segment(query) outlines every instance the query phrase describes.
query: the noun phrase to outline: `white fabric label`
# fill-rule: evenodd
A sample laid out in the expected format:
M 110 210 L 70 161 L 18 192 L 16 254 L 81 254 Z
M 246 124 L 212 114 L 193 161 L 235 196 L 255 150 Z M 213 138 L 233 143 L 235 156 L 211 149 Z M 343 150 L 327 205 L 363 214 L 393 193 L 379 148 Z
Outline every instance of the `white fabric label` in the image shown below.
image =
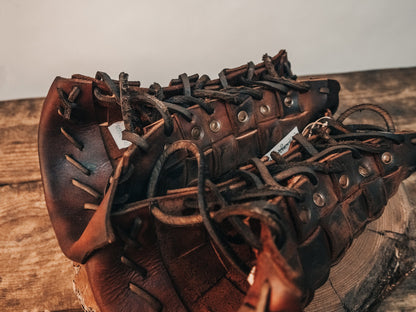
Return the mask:
M 253 285 L 255 277 L 256 266 L 253 266 L 248 276 L 247 277 L 247 281 L 251 287 L 252 284 Z
M 267 153 L 264 156 L 270 157 L 271 152 L 274 151 L 282 155 L 288 151 L 289 147 L 293 137 L 294 136 L 299 133 L 299 131 L 297 127 L 295 127 L 279 142 Z
M 131 144 L 131 142 L 127 141 L 122 139 L 122 131 L 125 130 L 125 126 L 123 121 L 119 121 L 110 125 L 108 128 L 118 148 L 121 149 L 129 147 Z

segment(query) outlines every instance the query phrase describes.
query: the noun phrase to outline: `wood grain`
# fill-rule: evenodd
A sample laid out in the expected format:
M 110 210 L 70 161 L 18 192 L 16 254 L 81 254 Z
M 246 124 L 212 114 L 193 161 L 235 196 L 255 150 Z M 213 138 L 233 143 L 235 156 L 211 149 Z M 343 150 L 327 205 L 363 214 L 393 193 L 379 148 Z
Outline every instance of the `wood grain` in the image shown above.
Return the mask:
M 15 183 L 22 183 L 32 181 L 40 181 L 39 163 L 37 153 L 37 132 L 41 108 L 43 101 L 43 98 L 30 99 L 0 102 L 0 185 Z
M 81 311 L 78 301 L 72 290 L 72 280 L 73 272 L 72 263 L 63 256 L 59 248 L 49 221 L 44 201 L 37 154 L 37 129 L 43 98 L 0 102 L 0 303 L 1 311 Z M 405 181 L 406 193 L 402 188 L 386 209 L 386 214 L 380 219 L 369 226 L 363 236 L 355 242 L 343 261 L 333 268 L 329 282 L 317 292 L 316 299 L 308 309 L 318 311 L 360 311 L 364 306 L 358 308 L 353 304 L 368 296 L 369 289 L 358 289 L 353 281 L 370 273 L 367 278 L 377 279 L 373 285 L 386 285 L 385 279 L 389 278 L 389 286 L 382 289 L 373 288 L 375 295 L 383 298 L 389 294 L 392 289 L 397 289 L 379 305 L 375 300 L 368 306 L 379 311 L 416 311 L 416 274 L 408 272 L 414 270 L 415 248 L 414 213 L 412 209 L 416 202 L 416 177 L 414 176 Z M 376 103 L 390 111 L 399 129 L 416 129 L 416 67 L 412 68 L 380 70 L 330 75 L 324 75 L 338 80 L 342 87 L 340 95 L 340 112 L 352 105 L 367 102 Z M 360 258 L 373 253 L 386 256 L 392 262 L 384 263 L 376 257 L 369 257 L 373 262 L 360 262 Z M 370 268 L 385 266 L 385 271 L 394 274 L 382 276 L 376 274 Z M 396 287 L 402 278 L 408 276 L 401 285 Z M 344 279 L 346 272 L 351 276 L 351 280 Z M 328 301 L 331 296 L 342 300 Z M 405 200 L 407 191 L 410 204 Z M 324 305 L 329 309 L 321 310 Z
M 369 224 L 366 229 L 353 243 L 340 263 L 332 267 L 328 281 L 316 293 L 314 300 L 307 308 L 306 312 L 319 311 L 374 311 L 380 304 L 382 299 L 389 294 L 396 284 L 408 273 L 415 268 L 414 256 L 416 251 L 415 245 L 409 242 L 409 234 L 414 233 L 416 228 L 415 215 L 412 210 L 403 186 L 402 185 L 398 192 L 389 202 L 381 218 Z
M 56 311 L 80 307 L 72 290 L 71 276 L 73 275 L 72 262 L 65 258 L 59 248 L 46 211 L 41 182 L 30 182 L 0 187 L 0 268 L 0 305 L 2 311 L 21 311 L 25 310 L 32 311 Z
M 332 268 L 329 280 L 322 288 L 317 291 L 315 299 L 306 311 L 377 311 L 381 312 L 394 311 L 416 311 L 416 297 L 412 289 L 416 289 L 416 274 L 412 272 L 416 269 L 415 218 L 415 212 L 413 208 L 416 202 L 416 174 L 405 180 L 400 191 L 389 203 L 382 217 L 369 225 L 365 231 L 353 244 L 343 260 L 339 264 Z M 341 86 L 340 97 L 340 105 L 336 116 L 349 107 L 364 103 L 372 103 L 381 106 L 391 114 L 396 126 L 396 130 L 416 130 L 416 68 L 403 68 L 399 69 L 378 70 L 329 75 L 324 76 L 338 80 Z M 365 122 L 377 120 L 382 121 L 372 114 L 353 114 L 354 121 L 358 120 Z M 398 285 L 407 278 L 402 286 Z

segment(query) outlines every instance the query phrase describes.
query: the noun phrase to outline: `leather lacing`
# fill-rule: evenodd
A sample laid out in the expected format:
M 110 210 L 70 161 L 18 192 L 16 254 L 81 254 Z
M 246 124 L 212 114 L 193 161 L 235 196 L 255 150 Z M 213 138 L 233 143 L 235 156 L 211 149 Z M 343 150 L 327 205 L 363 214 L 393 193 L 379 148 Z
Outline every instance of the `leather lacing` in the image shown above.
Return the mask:
M 73 110 L 77 107 L 76 100 L 80 94 L 81 90 L 78 86 L 74 86 L 68 95 L 60 88 L 57 88 L 58 97 L 61 101 L 60 105 L 57 112 L 60 116 L 66 120 L 70 121 L 75 119 L 76 117 L 73 116 Z M 91 186 L 84 182 L 79 181 L 78 179 L 72 178 L 70 183 L 74 186 L 89 194 L 97 200 L 102 198 L 102 193 L 98 191 Z M 67 153 L 64 156 L 66 161 L 72 165 L 76 169 L 82 173 L 87 177 L 90 176 L 91 172 L 88 168 L 72 155 Z M 82 152 L 84 148 L 84 143 L 79 140 L 72 134 L 63 126 L 61 126 L 60 131 L 63 136 L 77 149 Z M 87 209 L 95 209 L 95 205 L 87 203 L 86 204 Z
M 110 95 L 96 87 L 93 91 L 96 98 L 101 103 L 110 105 L 117 103 L 120 107 L 125 127 L 122 138 L 129 141 L 144 151 L 148 150 L 149 146 L 143 135 L 143 130 L 145 126 L 152 123 L 161 117 L 164 122 L 164 131 L 167 136 L 171 135 L 173 131 L 172 113 L 177 113 L 184 117 L 186 121 L 191 121 L 193 114 L 187 108 L 193 105 L 199 105 L 209 116 L 215 111 L 211 100 L 221 100 L 236 105 L 242 104 L 249 96 L 259 101 L 263 96 L 262 87 L 285 93 L 293 89 L 302 92 L 309 91 L 309 85 L 295 81 L 296 77 L 290 72 L 290 65 L 287 61 L 282 65 L 288 77 L 279 77 L 269 55 L 263 57 L 267 73 L 258 81 L 253 80 L 255 66 L 253 62 L 248 63 L 246 77 L 240 76 L 240 86 L 230 86 L 224 71 L 219 74 L 221 86 L 220 90 L 203 89 L 210 79 L 207 75 L 190 77 L 185 74 L 179 76 L 183 86 L 183 95 L 177 95 L 165 98 L 164 90 L 159 84 L 155 83 L 150 87 L 148 93 L 134 92 L 131 87 L 140 87 L 140 82 L 128 82 L 128 74 L 120 73 L 118 85 L 105 72 L 97 72 L 96 79 L 102 80 L 110 91 Z M 120 260 L 125 265 L 137 272 L 144 279 L 147 275 L 147 270 L 133 261 L 125 253 L 130 248 L 141 249 L 136 239 L 141 227 L 141 218 L 136 218 L 130 231 L 126 232 L 118 227 L 118 234 L 125 244 Z M 67 95 L 62 88 L 57 88 L 58 96 L 61 102 L 57 113 L 67 121 L 76 121 L 77 117 L 73 114 L 77 107 L 76 100 L 82 90 L 76 85 Z M 226 255 L 232 255 L 228 258 L 239 267 L 246 265 L 237 259 L 233 251 L 219 233 L 205 206 L 200 202 L 200 213 L 203 217 L 204 223 L 211 236 Z M 223 216 L 220 212 L 215 218 L 218 222 L 226 218 L 237 228 L 254 247 L 261 248 L 260 243 L 245 224 L 236 216 L 242 214 L 237 209 L 233 212 L 229 211 Z M 143 299 L 156 311 L 160 311 L 163 307 L 160 301 L 144 289 L 130 282 L 129 289 Z M 280 228 L 276 225 L 278 220 L 271 221 L 274 217 L 252 209 L 244 212 L 257 218 L 269 225 L 273 229 L 278 232 Z M 86 183 L 73 178 L 72 185 L 82 190 L 98 200 L 102 198 L 102 194 Z M 70 154 L 65 154 L 65 160 L 87 177 L 91 175 L 91 170 Z M 60 129 L 62 135 L 76 148 L 82 152 L 84 144 L 63 126 Z M 214 184 L 205 179 L 201 171 L 199 175 L 201 181 L 217 192 Z M 84 203 L 84 209 L 96 210 L 98 206 L 90 203 Z M 193 151 L 196 157 L 199 151 L 190 145 L 185 148 Z M 180 141 L 172 145 L 174 150 L 176 145 L 183 147 L 184 141 Z M 193 89 L 191 86 L 191 79 L 196 79 Z M 203 192 L 200 192 L 200 200 L 203 200 Z M 203 160 L 200 164 L 201 168 L 205 166 Z
M 331 117 L 325 117 L 307 126 L 303 135 L 299 134 L 294 136 L 294 141 L 289 151 L 283 156 L 275 152 L 271 152 L 271 159 L 265 157 L 261 159 L 253 158 L 250 164 L 235 171 L 233 175 L 224 182 L 217 180 L 215 184 L 206 176 L 204 158 L 203 154 L 196 145 L 189 141 L 178 141 L 169 146 L 159 158 L 151 175 L 147 197 L 151 207 L 151 211 L 156 218 L 163 223 L 175 226 L 184 226 L 202 223 L 210 236 L 227 259 L 241 271 L 248 275 L 249 268 L 236 254 L 221 229 L 220 223 L 226 220 L 230 222 L 248 245 L 256 249 L 261 249 L 261 243 L 254 233 L 242 218 L 256 219 L 265 224 L 271 229 L 275 236 L 277 246 L 281 247 L 285 240 L 285 235 L 276 209 L 271 205 L 261 208 L 251 205 L 243 205 L 249 201 L 270 199 L 278 196 L 291 197 L 301 202 L 305 200 L 306 194 L 301 190 L 289 187 L 287 183 L 290 178 L 301 175 L 308 177 L 310 182 L 315 186 L 319 184 L 317 173 L 339 173 L 345 171 L 344 165 L 320 161 L 329 155 L 344 151 L 350 151 L 352 156 L 357 159 L 361 158 L 363 153 L 382 153 L 389 149 L 390 144 L 396 144 L 403 141 L 402 135 L 393 133 L 395 128 L 391 116 L 384 110 L 376 105 L 368 104 L 362 104 L 354 107 L 344 112 L 337 120 Z M 191 215 L 180 215 L 179 211 L 174 214 L 164 212 L 158 203 L 157 197 L 152 201 L 153 196 L 163 196 L 156 193 L 158 183 L 164 164 L 173 153 L 181 149 L 187 150 L 196 160 L 198 164 L 198 175 L 195 207 L 199 213 Z M 383 129 L 369 125 L 345 125 L 343 121 L 355 111 L 368 110 L 378 113 L 385 121 L 387 129 Z M 217 205 L 210 209 L 206 199 L 207 193 L 211 193 L 210 200 L 214 197 Z M 240 187 L 234 193 L 230 187 L 239 183 Z M 169 190 L 169 194 L 181 194 L 180 190 Z
M 251 206 L 235 205 L 250 200 L 272 198 L 278 196 L 290 196 L 302 202 L 305 195 L 302 191 L 286 187 L 284 182 L 296 175 L 306 175 L 315 186 L 318 182 L 316 172 L 323 172 L 327 173 L 342 172 L 343 168 L 330 167 L 318 161 L 329 154 L 349 149 L 354 157 L 360 157 L 361 152 L 378 153 L 385 151 L 386 147 L 382 143 L 364 142 L 364 140 L 377 138 L 399 143 L 403 141 L 401 136 L 393 133 L 395 129 L 392 119 L 388 113 L 379 107 L 371 104 L 362 104 L 347 110 L 336 120 L 326 116 L 306 127 L 303 135 L 297 135 L 293 138 L 296 142 L 289 152 L 283 156 L 272 151 L 271 160 L 253 158 L 250 165 L 235 171 L 235 178 L 230 181 L 242 180 L 245 184 L 255 186 L 242 193 L 234 194 L 222 191 L 227 182 L 215 184 L 205 177 L 203 155 L 197 146 L 188 141 L 179 141 L 174 143 L 162 154 L 151 176 L 147 200 L 153 203 L 151 210 L 154 216 L 163 223 L 182 226 L 203 223 L 210 236 L 228 260 L 247 275 L 250 269 L 236 254 L 219 226 L 224 220 L 228 220 L 248 245 L 255 249 L 261 249 L 261 243 L 249 226 L 240 217 L 256 219 L 265 224 L 272 230 L 276 238 L 276 245 L 281 246 L 284 242 L 285 238 L 279 218 L 270 207 L 262 208 Z M 164 163 L 170 155 L 180 149 L 186 149 L 198 160 L 197 205 L 200 215 L 186 216 L 170 215 L 162 211 L 151 199 L 155 194 L 156 185 Z M 138 100 L 151 104 L 159 111 L 165 122 L 165 133 L 169 135 L 171 126 L 169 113 L 173 110 L 191 118 L 188 110 L 184 110 L 184 106 L 191 104 L 198 104 L 208 113 L 212 113 L 211 109 L 198 95 L 210 98 L 221 98 L 229 101 L 232 95 L 234 103 L 238 104 L 240 94 L 256 97 L 257 94 L 246 89 L 232 89 L 222 93 L 206 92 L 198 93 L 196 88 L 190 96 L 186 74 L 181 76 L 185 90 L 184 95 L 171 98 L 172 103 L 163 102 L 156 97 L 147 94 L 135 95 Z M 127 75 L 121 75 L 120 84 L 121 96 L 117 102 L 122 107 L 123 119 L 129 132 L 135 133 L 135 113 L 129 105 L 132 99 L 128 94 Z M 379 114 L 385 120 L 387 131 L 375 125 L 344 125 L 343 121 L 352 114 L 362 110 L 370 110 Z M 72 117 L 72 111 L 76 106 L 75 101 L 81 91 L 75 86 L 67 96 L 62 89 L 57 89 L 62 104 L 57 113 L 69 121 Z M 137 234 L 140 230 L 141 220 L 136 218 L 132 229 L 127 233 L 118 228 L 119 237 L 125 242 L 124 251 L 130 248 L 141 249 L 136 240 Z M 156 311 L 161 311 L 162 305 L 156 298 L 137 285 L 130 283 L 129 289 L 145 300 Z M 146 269 L 136 263 L 123 252 L 120 261 L 145 278 L 147 274 Z M 215 195 L 221 208 L 214 211 L 209 211 L 205 196 L 206 186 Z M 84 183 L 72 178 L 72 184 L 98 199 L 102 197 L 101 193 Z M 86 176 L 90 175 L 89 169 L 71 155 L 66 153 L 65 159 Z M 81 151 L 85 145 L 61 126 L 60 133 L 74 146 Z M 140 147 L 146 149 L 146 142 L 139 137 L 131 139 Z M 96 209 L 96 205 L 85 203 L 85 209 Z M 159 98 L 164 98 L 161 90 L 154 86 Z M 108 86 L 118 96 L 112 81 Z M 248 66 L 248 81 L 252 66 Z M 329 134 L 329 129 L 335 130 L 335 134 Z M 252 82 L 259 86 L 265 82 Z M 199 81 L 196 85 L 201 85 Z
M 171 135 L 173 131 L 172 113 L 177 113 L 184 117 L 186 121 L 191 121 L 193 114 L 187 108 L 193 105 L 198 105 L 210 116 L 214 111 L 212 100 L 217 99 L 236 105 L 242 104 L 249 96 L 258 100 L 263 97 L 263 93 L 259 86 L 286 93 L 291 89 L 306 92 L 309 88 L 308 84 L 295 81 L 296 77 L 291 71 L 289 61 L 274 66 L 271 57 L 266 54 L 262 57 L 268 73 L 263 75 L 263 80 L 254 80 L 255 66 L 253 62 L 248 62 L 246 74 L 239 77 L 240 86 L 230 86 L 224 70 L 220 72 L 219 79 L 221 86 L 219 90 L 203 89 L 210 80 L 206 74 L 201 76 L 182 74 L 179 79 L 183 86 L 183 94 L 165 97 L 163 88 L 157 82 L 151 85 L 148 92 L 134 92 L 131 87 L 139 87 L 141 82 L 129 82 L 127 73 L 120 73 L 118 84 L 108 74 L 99 71 L 96 75 L 96 79 L 102 80 L 110 91 L 111 95 L 106 94 L 97 87 L 94 88 L 94 96 L 102 103 L 119 105 L 121 110 L 125 128 L 122 134 L 122 138 L 129 141 L 144 151 L 149 150 L 149 144 L 143 136 L 143 130 L 145 126 L 156 121 L 161 116 L 164 122 L 164 131 L 167 136 Z M 61 102 L 57 113 L 67 120 L 77 120 L 73 113 L 77 106 L 76 100 L 81 91 L 78 86 L 74 86 L 68 95 L 62 88 L 57 88 L 58 96 Z M 72 178 L 72 184 L 98 199 L 102 197 L 102 193 L 87 184 Z M 71 154 L 65 154 L 65 159 L 77 169 L 87 176 L 91 174 L 90 170 Z M 84 149 L 84 144 L 66 129 L 61 127 L 61 132 L 68 141 L 80 151 Z M 281 77 L 277 74 L 275 66 L 283 66 L 282 72 L 286 75 Z M 124 173 L 122 180 L 127 180 L 128 172 Z M 152 108 L 146 110 L 147 105 Z M 128 171 L 132 166 L 128 166 Z M 191 88 L 191 79 L 193 84 Z
M 157 83 L 152 84 L 147 92 L 134 91 L 130 86 L 131 83 L 127 81 L 128 76 L 125 72 L 120 74 L 118 83 L 110 78 L 108 74 L 101 72 L 97 72 L 96 78 L 104 82 L 111 94 L 98 88 L 94 88 L 94 95 L 100 102 L 107 105 L 116 104 L 120 106 L 125 127 L 122 138 L 131 142 L 144 151 L 148 150 L 149 146 L 142 134 L 145 126 L 157 120 L 161 117 L 164 121 L 164 131 L 167 136 L 171 135 L 173 131 L 172 113 L 178 113 L 188 121 L 192 120 L 193 112 L 187 109 L 191 106 L 198 105 L 210 116 L 214 111 L 213 100 L 219 100 L 236 105 L 243 103 L 249 97 L 259 100 L 263 97 L 263 91 L 258 87 L 263 87 L 280 92 L 287 93 L 291 90 L 296 90 L 302 92 L 308 91 L 310 87 L 308 84 L 296 81 L 291 78 L 297 78 L 290 72 L 290 66 L 288 62 L 283 64 L 287 77 L 279 77 L 270 57 L 266 54 L 263 58 L 267 72 L 262 76 L 262 80 L 254 80 L 254 72 L 255 66 L 253 62 L 248 63 L 246 74 L 239 77 L 240 86 L 231 86 L 228 81 L 224 70 L 220 72 L 219 79 L 221 86 L 216 90 L 205 88 L 210 79 L 207 75 L 198 76 L 198 75 L 189 76 L 185 73 L 179 76 L 183 89 L 183 94 L 166 97 L 163 88 Z M 132 86 L 141 85 L 136 82 Z M 193 86 L 191 86 L 191 78 Z
M 140 249 L 141 245 L 137 242 L 136 238 L 141 228 L 141 218 L 137 218 L 133 221 L 133 225 L 127 233 L 123 229 L 117 228 L 117 232 L 124 243 L 122 254 L 120 258 L 120 262 L 139 274 L 143 278 L 147 278 L 147 270 L 133 261 L 126 255 L 126 251 L 130 248 Z M 58 114 L 67 120 L 73 120 L 74 118 L 72 111 L 78 106 L 75 102 L 80 93 L 79 87 L 75 86 L 68 95 L 60 88 L 56 89 L 61 100 L 61 104 L 58 110 Z M 161 302 L 151 294 L 144 289 L 135 284 L 130 282 L 128 286 L 129 290 L 131 291 L 141 298 L 155 311 L 161 311 L 163 307 Z M 71 182 L 73 186 L 89 194 L 94 198 L 98 200 L 102 198 L 102 194 L 86 183 L 73 178 L 72 177 Z M 74 166 L 74 168 L 83 173 L 86 177 L 90 176 L 91 171 L 71 154 L 65 154 L 64 156 L 67 162 Z M 60 129 L 62 135 L 76 148 L 82 152 L 85 144 L 78 139 L 66 129 L 62 126 Z M 91 210 L 96 210 L 98 205 L 90 203 L 84 203 L 84 209 Z
M 230 205 L 257 199 L 267 199 L 279 196 L 288 196 L 303 201 L 305 194 L 301 191 L 285 186 L 285 181 L 296 175 L 306 175 L 315 186 L 318 182 L 316 172 L 334 173 L 341 172 L 343 168 L 330 167 L 318 160 L 332 153 L 344 150 L 351 150 L 353 157 L 360 157 L 361 152 L 378 153 L 385 151 L 385 145 L 379 142 L 364 142 L 364 140 L 377 138 L 397 143 L 404 141 L 401 136 L 393 133 L 395 129 L 393 121 L 387 112 L 373 104 L 363 104 L 346 111 L 337 120 L 327 117 L 305 128 L 304 136 L 298 135 L 294 137 L 295 143 L 291 150 L 283 156 L 272 151 L 271 160 L 253 158 L 250 165 L 235 171 L 235 176 L 231 181 L 241 180 L 244 184 L 255 186 L 240 194 L 222 191 L 228 182 L 214 184 L 211 180 L 205 177 L 205 165 L 203 154 L 196 145 L 188 141 L 178 141 L 171 145 L 160 157 L 150 180 L 147 200 L 152 203 L 151 210 L 154 216 L 163 223 L 182 226 L 203 223 L 210 236 L 228 260 L 247 275 L 249 268 L 236 254 L 218 225 L 225 220 L 229 220 L 248 245 L 256 249 L 261 249 L 261 243 L 249 226 L 242 221 L 241 217 L 256 219 L 265 224 L 273 231 L 278 246 L 284 243 L 284 234 L 278 215 L 269 207 L 263 208 L 239 205 Z M 97 78 L 103 80 L 112 94 L 108 95 L 96 88 L 93 93 L 99 101 L 106 103 L 116 103 L 120 105 L 126 129 L 122 136 L 146 152 L 149 146 L 142 136 L 143 128 L 146 124 L 139 120 L 136 107 L 131 104 L 135 101 L 149 105 L 161 115 L 164 121 L 165 134 L 170 135 L 173 129 L 171 113 L 179 113 L 189 122 L 192 118 L 192 114 L 187 108 L 192 105 L 198 105 L 208 114 L 212 114 L 214 110 L 209 100 L 217 99 L 238 105 L 250 96 L 256 99 L 262 99 L 262 91 L 256 87 L 264 87 L 287 93 L 290 88 L 303 92 L 308 90 L 308 86 L 285 77 L 278 77 L 268 57 L 264 57 L 264 61 L 268 72 L 260 81 L 253 81 L 254 64 L 249 62 L 246 77 L 240 76 L 243 87 L 229 87 L 224 71 L 220 73 L 221 90 L 209 90 L 203 88 L 209 79 L 205 74 L 197 79 L 192 90 L 189 76 L 185 74 L 180 75 L 184 90 L 182 95 L 165 98 L 161 87 L 157 83 L 151 86 L 148 94 L 131 93 L 129 87 L 137 84 L 127 82 L 127 74 L 120 74 L 119 86 L 104 73 L 98 71 Z M 152 200 L 163 164 L 171 154 L 180 149 L 184 149 L 193 154 L 198 163 L 197 204 L 199 215 L 185 216 L 171 215 L 162 211 Z M 343 121 L 355 111 L 371 110 L 381 115 L 387 125 L 387 130 L 371 125 L 344 125 Z M 68 95 L 61 88 L 57 90 L 61 103 L 58 114 L 68 121 L 73 118 L 73 110 L 78 106 L 75 102 L 81 90 L 75 86 Z M 141 218 L 136 218 L 128 234 L 119 228 L 118 232 L 125 244 L 124 249 L 141 247 L 136 240 L 137 234 L 141 228 Z M 156 298 L 135 284 L 130 283 L 128 288 L 145 300 L 156 311 L 161 311 L 162 305 Z M 138 265 L 123 253 L 119 261 L 131 268 L 145 278 L 147 274 L 146 269 Z M 82 151 L 85 145 L 66 129 L 62 126 L 60 132 L 73 146 Z M 65 159 L 87 177 L 91 174 L 90 170 L 70 154 L 65 154 Z M 103 195 L 83 182 L 72 178 L 72 184 L 98 199 Z M 216 196 L 221 208 L 210 212 L 206 200 L 206 187 Z M 85 203 L 85 209 L 96 209 L 96 205 Z M 335 130 L 335 135 L 329 133 L 329 129 Z

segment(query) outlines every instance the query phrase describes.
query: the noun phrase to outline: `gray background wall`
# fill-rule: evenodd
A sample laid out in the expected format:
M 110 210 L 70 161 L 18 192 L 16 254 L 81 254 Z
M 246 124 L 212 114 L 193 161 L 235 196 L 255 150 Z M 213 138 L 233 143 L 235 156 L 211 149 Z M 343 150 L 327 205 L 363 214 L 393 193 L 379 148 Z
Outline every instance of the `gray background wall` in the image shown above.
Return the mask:
M 155 80 L 163 85 L 182 73 L 207 73 L 213 79 L 222 68 L 239 66 L 249 61 L 260 62 L 262 54 L 266 52 L 273 55 L 283 48 L 287 50 L 295 73 L 300 75 L 305 74 L 331 73 L 384 68 L 416 66 L 416 0 L 351 0 L 347 1 L 323 0 L 298 1 L 262 0 L 258 1 L 240 0 L 177 0 L 173 1 L 95 0 L 37 0 L 0 0 L 0 100 L 45 96 L 55 76 L 68 76 L 77 73 L 93 76 L 97 70 L 105 71 L 116 78 L 121 70 L 128 72 L 131 80 L 140 80 L 145 87 Z

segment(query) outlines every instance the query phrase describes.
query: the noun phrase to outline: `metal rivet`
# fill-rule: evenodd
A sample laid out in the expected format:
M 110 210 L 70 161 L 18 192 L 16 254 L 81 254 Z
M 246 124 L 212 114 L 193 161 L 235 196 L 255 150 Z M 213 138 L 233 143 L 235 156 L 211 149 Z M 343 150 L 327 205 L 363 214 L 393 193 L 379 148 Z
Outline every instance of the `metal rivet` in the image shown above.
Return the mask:
M 202 131 L 200 127 L 196 126 L 191 129 L 191 134 L 192 138 L 196 140 L 200 139 L 202 135 Z
M 342 188 L 347 188 L 349 185 L 349 179 L 347 175 L 341 175 L 339 179 L 339 183 Z
M 242 122 L 246 122 L 247 121 L 249 117 L 247 112 L 243 110 L 241 111 L 237 114 L 238 121 L 244 123 Z
M 291 96 L 287 96 L 286 98 L 285 96 L 284 102 L 285 106 L 290 107 L 294 104 L 294 102 Z
M 216 120 L 212 120 L 209 125 L 210 130 L 214 132 L 218 132 L 220 130 L 221 126 L 220 122 Z
M 267 115 L 271 110 L 269 106 L 267 105 L 261 105 L 260 108 L 260 113 L 263 115 Z
M 393 157 L 391 153 L 387 152 L 386 152 L 382 154 L 381 159 L 384 164 L 389 164 L 393 161 Z
M 325 205 L 325 198 L 323 194 L 319 193 L 314 193 L 313 196 L 313 201 L 317 206 L 321 207 Z
M 361 164 L 358 168 L 359 174 L 364 177 L 368 177 L 370 174 L 369 170 L 367 170 L 369 169 L 363 166 Z

